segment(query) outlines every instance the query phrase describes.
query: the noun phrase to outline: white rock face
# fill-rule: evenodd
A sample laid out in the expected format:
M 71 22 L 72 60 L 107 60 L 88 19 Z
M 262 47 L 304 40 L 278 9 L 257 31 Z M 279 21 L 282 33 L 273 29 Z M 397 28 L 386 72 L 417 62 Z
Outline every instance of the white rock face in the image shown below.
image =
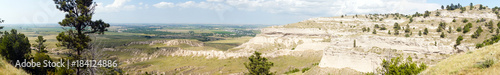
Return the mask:
M 325 51 L 320 63 L 319 62 L 319 67 L 324 67 L 343 68 L 349 68 L 362 72 L 372 72 L 376 71 L 376 68 L 380 67 L 379 64 L 381 61 L 380 57 L 376 54 L 372 53 L 364 53 L 348 50 L 342 50 L 332 49 L 328 49 L 328 51 Z

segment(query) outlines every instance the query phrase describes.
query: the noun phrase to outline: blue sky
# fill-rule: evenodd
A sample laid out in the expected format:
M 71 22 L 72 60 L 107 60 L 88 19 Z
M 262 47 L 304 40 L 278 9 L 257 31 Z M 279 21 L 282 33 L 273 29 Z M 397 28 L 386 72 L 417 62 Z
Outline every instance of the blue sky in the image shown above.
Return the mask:
M 494 4 L 500 4 L 500 1 L 492 0 L 94 0 L 98 5 L 93 19 L 101 19 L 109 23 L 185 23 L 200 24 L 204 23 L 217 24 L 269 24 L 278 25 L 298 22 L 307 19 L 317 17 L 325 17 L 338 16 L 344 14 L 358 14 L 381 13 L 396 13 L 411 14 L 417 12 L 422 12 L 426 10 L 432 10 L 439 9 L 441 5 L 455 4 L 459 3 L 466 7 L 469 3 L 480 4 L 492 7 L 499 6 Z M 5 24 L 54 24 L 60 21 L 64 17 L 64 13 L 57 10 L 52 0 L 0 0 L 0 18 L 5 20 Z

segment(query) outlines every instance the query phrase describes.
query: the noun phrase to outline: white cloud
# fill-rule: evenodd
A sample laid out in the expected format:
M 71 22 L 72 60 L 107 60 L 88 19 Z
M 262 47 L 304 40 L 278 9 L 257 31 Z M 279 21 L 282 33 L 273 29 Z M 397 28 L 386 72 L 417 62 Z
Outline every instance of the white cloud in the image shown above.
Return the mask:
M 98 6 L 96 8 L 96 12 L 117 12 L 123 10 L 135 10 L 137 7 L 134 5 L 126 5 L 124 4 L 131 1 L 129 0 L 114 0 L 114 2 L 112 4 L 106 5 L 104 7 L 103 3 L 97 3 Z
M 174 4 L 170 2 L 162 2 L 155 4 L 152 6 L 159 8 L 165 8 L 174 7 Z
M 396 13 L 411 14 L 417 11 L 434 10 L 439 8 L 440 4 L 426 3 L 426 0 L 208 0 L 199 2 L 190 1 L 178 3 L 165 2 L 161 2 L 153 5 L 157 8 L 173 8 L 177 7 L 184 8 L 201 8 L 214 10 L 220 12 L 222 12 L 233 9 L 239 10 L 250 11 L 263 11 L 271 13 L 288 14 L 302 15 L 311 16 L 331 16 L 347 14 L 358 14 L 381 13 Z

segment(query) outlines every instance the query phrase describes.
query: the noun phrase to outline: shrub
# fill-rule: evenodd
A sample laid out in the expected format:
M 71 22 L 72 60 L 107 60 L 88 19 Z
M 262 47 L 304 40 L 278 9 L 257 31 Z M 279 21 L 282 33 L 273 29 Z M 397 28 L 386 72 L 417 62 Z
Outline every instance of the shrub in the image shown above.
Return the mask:
M 32 74 L 42 75 L 47 74 L 53 72 L 54 72 L 55 68 L 53 67 L 33 67 L 31 68 L 27 71 L 32 72 Z M 50 56 L 45 54 L 46 53 L 41 52 L 38 52 L 38 54 L 37 52 L 33 58 L 33 61 L 36 62 L 44 62 L 46 60 L 52 62 Z
M 492 66 L 495 62 L 493 59 L 486 59 L 486 60 L 479 62 L 476 64 L 478 68 L 488 68 Z
M 423 34 L 426 35 L 428 34 L 428 30 L 429 29 L 425 28 Z
M 274 65 L 272 62 L 268 62 L 267 58 L 263 57 L 261 57 L 261 53 L 260 53 L 256 51 L 255 50 L 254 55 L 253 55 L 248 58 L 250 62 L 248 63 L 244 63 L 246 68 L 247 68 L 248 72 L 251 72 L 248 74 L 255 75 L 272 75 L 275 73 L 270 72 L 270 68 Z
M 385 27 L 381 27 L 380 30 L 387 30 L 387 28 Z
M 401 28 L 398 23 L 395 23 L 393 28 L 396 30 L 402 29 Z
M 483 30 L 482 29 L 480 25 L 476 31 L 475 31 L 473 35 L 470 36 L 473 38 L 478 38 Z
M 373 33 L 372 31 L 373 34 L 377 34 L 376 31 L 376 29 L 373 29 Z
M 401 56 L 398 57 L 394 58 L 393 59 L 392 57 L 390 61 L 386 61 L 385 59 L 381 60 L 384 61 L 381 63 L 382 69 L 379 70 L 379 72 L 385 75 L 415 75 L 419 73 L 427 68 L 426 64 L 422 63 L 419 64 L 421 65 L 417 65 L 417 63 L 412 61 L 412 59 L 409 55 L 406 59 L 406 61 L 403 61 Z
M 397 30 L 395 30 L 394 35 L 399 35 L 399 31 Z
M 289 74 L 297 72 L 301 71 L 300 70 L 296 68 L 290 70 L 286 72 L 285 73 L 285 74 Z
M 391 34 L 391 31 L 389 29 L 388 34 Z
M 410 37 L 410 35 L 409 34 L 405 34 L 405 37 Z
M 460 28 L 459 26 L 456 31 L 459 32 L 463 31 L 462 30 L 461 26 Z
M 443 31 L 440 36 L 442 38 L 444 38 L 446 36 Z
M 409 25 L 407 25 L 405 29 L 405 33 L 407 33 L 411 32 Z
M 442 30 L 443 28 L 439 26 L 436 31 L 438 32 L 442 32 Z
M 478 43 L 477 45 L 476 43 L 476 48 L 479 48 L 484 47 L 484 44 L 480 43 Z
M 422 32 L 420 30 L 418 34 L 420 37 L 422 34 Z
M 462 38 L 464 37 L 461 36 L 457 37 L 456 42 L 457 43 L 453 46 L 456 48 L 456 46 L 460 45 L 462 40 L 464 39 Z
M 469 23 L 465 25 L 463 29 L 463 33 L 466 33 L 470 31 L 470 28 L 472 28 L 472 24 L 470 23 Z
M 302 69 L 302 73 L 303 73 L 309 70 L 311 68 L 307 67 Z
M 409 21 L 409 23 L 412 23 L 413 22 L 413 18 L 410 18 Z

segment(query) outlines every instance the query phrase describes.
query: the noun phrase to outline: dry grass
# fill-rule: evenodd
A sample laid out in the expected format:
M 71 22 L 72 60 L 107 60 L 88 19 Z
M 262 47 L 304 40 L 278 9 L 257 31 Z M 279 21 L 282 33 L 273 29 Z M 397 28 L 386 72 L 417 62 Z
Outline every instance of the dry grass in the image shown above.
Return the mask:
M 493 45 L 482 48 L 475 51 L 460 54 L 454 55 L 450 57 L 447 59 L 441 61 L 437 64 L 431 67 L 422 73 L 425 75 L 438 75 L 455 74 L 464 75 L 462 74 L 470 75 L 468 74 L 477 75 L 492 75 L 497 74 L 500 70 L 500 64 L 498 64 L 498 58 L 500 58 L 500 48 L 499 49 L 500 45 L 498 43 Z M 486 60 L 488 59 L 492 59 L 495 61 L 493 65 L 491 67 L 487 68 L 483 68 L 483 69 L 478 67 L 479 62 L 481 62 Z
M 141 74 L 147 72 L 149 73 L 154 72 L 165 72 L 166 75 L 173 74 L 219 74 L 223 75 L 230 74 L 235 74 L 247 72 L 247 70 L 244 65 L 245 62 L 249 62 L 247 57 L 222 59 L 212 58 L 207 59 L 207 58 L 200 56 L 165 56 L 157 58 L 141 62 L 122 65 L 120 66 L 126 69 L 129 74 L 135 74 L 135 72 L 140 72 L 137 74 Z M 321 59 L 322 52 L 319 51 L 315 52 L 305 53 L 301 56 L 281 56 L 272 58 L 268 58 L 270 62 L 274 62 L 274 66 L 270 70 L 278 74 L 282 74 L 287 71 L 291 68 L 296 68 L 300 69 L 308 67 L 318 67 L 313 63 L 319 63 Z
M 18 69 L 7 63 L 4 58 L 0 58 L 0 75 L 28 75 L 26 72 L 21 69 Z

